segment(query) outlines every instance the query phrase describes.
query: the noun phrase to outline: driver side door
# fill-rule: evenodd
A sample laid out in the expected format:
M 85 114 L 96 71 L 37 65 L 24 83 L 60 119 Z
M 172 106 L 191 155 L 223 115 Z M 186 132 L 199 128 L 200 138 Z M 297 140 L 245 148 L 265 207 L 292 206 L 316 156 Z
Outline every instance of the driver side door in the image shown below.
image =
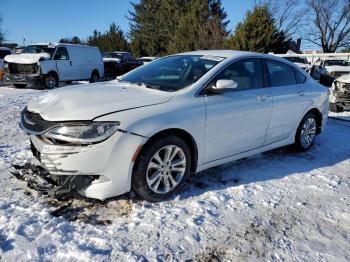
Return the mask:
M 69 56 L 68 51 L 66 47 L 58 47 L 54 56 L 54 59 L 56 63 L 57 71 L 59 78 L 60 81 L 71 80 L 75 80 L 71 77 L 73 76 L 72 68 L 72 64 Z
M 264 82 L 262 62 L 258 59 L 244 59 L 233 63 L 221 71 L 210 83 L 205 89 L 206 117 L 205 146 L 205 162 L 209 162 L 232 156 L 247 151 L 260 147 L 264 145 L 266 133 L 272 108 L 272 97 L 269 88 L 264 88 Z M 237 88 L 215 93 L 210 92 L 211 86 L 216 84 L 217 81 L 223 79 L 236 81 Z

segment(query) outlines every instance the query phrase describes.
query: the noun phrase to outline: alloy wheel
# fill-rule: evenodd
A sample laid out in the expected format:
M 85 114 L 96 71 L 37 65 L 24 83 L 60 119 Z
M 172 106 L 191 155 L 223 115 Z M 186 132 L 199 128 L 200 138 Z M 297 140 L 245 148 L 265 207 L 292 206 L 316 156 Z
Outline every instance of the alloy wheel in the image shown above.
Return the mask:
M 308 118 L 304 123 L 300 134 L 300 138 L 301 144 L 304 148 L 308 148 L 313 142 L 315 138 L 316 134 L 316 120 L 313 118 Z
M 146 176 L 147 183 L 149 188 L 155 193 L 160 194 L 165 194 L 169 192 L 175 188 L 182 180 L 184 176 L 186 169 L 186 157 L 184 151 L 180 147 L 173 145 L 168 145 L 158 150 L 151 158 L 148 165 Z
M 45 81 L 46 87 L 50 89 L 55 88 L 57 84 L 57 79 L 56 81 L 55 77 L 51 76 L 48 76 Z

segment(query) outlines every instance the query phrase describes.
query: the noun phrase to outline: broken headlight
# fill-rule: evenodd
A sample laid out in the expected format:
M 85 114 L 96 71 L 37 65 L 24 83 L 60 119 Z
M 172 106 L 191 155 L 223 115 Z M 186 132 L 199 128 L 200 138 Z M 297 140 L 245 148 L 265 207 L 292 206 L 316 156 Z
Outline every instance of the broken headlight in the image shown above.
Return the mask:
M 79 123 L 65 124 L 61 126 L 55 127 L 49 130 L 43 135 L 44 137 L 67 142 L 71 143 L 86 144 L 90 144 L 100 142 L 107 139 L 114 134 L 117 130 L 120 123 L 118 122 L 92 122 L 88 123 Z

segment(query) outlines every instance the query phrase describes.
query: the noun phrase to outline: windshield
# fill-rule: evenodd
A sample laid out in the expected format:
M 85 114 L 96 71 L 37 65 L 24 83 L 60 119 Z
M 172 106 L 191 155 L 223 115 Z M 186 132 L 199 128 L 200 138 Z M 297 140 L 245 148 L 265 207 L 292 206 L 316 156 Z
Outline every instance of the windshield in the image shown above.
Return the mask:
M 290 62 L 297 63 L 307 64 L 308 62 L 306 58 L 302 57 L 282 57 L 285 59 L 289 60 Z
M 348 61 L 344 60 L 327 60 L 324 62 L 324 66 L 349 66 L 350 64 Z
M 138 68 L 121 77 L 121 81 L 127 81 L 127 82 L 143 84 L 150 88 L 152 88 L 170 92 L 179 90 L 188 86 L 196 82 L 197 81 L 217 64 L 224 59 L 224 57 L 196 55 L 175 55 L 156 60 L 153 62 Z
M 28 45 L 30 46 L 26 46 L 23 50 L 22 53 L 30 53 L 34 54 L 41 53 L 48 53 L 51 58 L 54 52 L 55 48 L 55 47 L 48 46 L 42 45 Z
M 116 58 L 120 59 L 122 58 L 122 54 L 120 53 L 104 53 L 103 56 L 105 58 Z

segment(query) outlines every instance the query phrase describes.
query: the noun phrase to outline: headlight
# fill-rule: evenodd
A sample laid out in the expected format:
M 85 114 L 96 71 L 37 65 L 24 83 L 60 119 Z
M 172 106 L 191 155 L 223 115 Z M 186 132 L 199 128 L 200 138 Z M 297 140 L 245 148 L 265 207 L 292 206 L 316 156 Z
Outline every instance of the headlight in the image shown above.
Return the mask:
M 55 127 L 47 131 L 43 136 L 49 138 L 51 138 L 67 142 L 84 144 L 88 144 L 100 142 L 108 138 L 114 134 L 117 130 L 120 123 L 118 122 L 94 122 L 90 123 L 77 123 L 65 124 L 61 126 Z

